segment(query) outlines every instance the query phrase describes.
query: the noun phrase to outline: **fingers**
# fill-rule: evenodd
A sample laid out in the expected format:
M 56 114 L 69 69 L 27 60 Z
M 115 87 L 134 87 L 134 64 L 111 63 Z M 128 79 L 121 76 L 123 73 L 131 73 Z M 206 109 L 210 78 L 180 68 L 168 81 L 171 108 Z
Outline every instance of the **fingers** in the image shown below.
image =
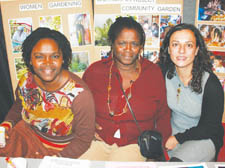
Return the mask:
M 5 133 L 5 139 L 9 139 L 9 135 L 7 130 Z
M 95 136 L 96 140 L 102 141 L 104 140 L 100 137 L 98 133 L 95 133 Z
M 96 129 L 98 130 L 102 130 L 102 128 L 97 122 L 96 124 Z

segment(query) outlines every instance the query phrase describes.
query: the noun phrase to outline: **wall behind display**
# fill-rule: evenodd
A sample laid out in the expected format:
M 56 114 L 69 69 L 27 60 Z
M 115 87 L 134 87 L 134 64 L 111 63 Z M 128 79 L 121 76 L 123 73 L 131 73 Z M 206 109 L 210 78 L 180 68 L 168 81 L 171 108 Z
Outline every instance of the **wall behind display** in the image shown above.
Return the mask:
M 195 22 L 195 17 L 196 13 L 195 15 L 196 4 L 196 0 L 184 0 L 183 5 L 184 5 L 183 10 L 184 8 L 183 13 L 183 22 L 186 23 L 194 24 Z
M 194 24 L 195 22 L 195 12 L 196 4 L 196 0 L 184 0 L 183 5 L 183 21 L 186 23 Z M 92 4 L 94 4 L 94 0 L 92 0 Z M 94 10 L 94 5 L 93 7 L 93 12 Z

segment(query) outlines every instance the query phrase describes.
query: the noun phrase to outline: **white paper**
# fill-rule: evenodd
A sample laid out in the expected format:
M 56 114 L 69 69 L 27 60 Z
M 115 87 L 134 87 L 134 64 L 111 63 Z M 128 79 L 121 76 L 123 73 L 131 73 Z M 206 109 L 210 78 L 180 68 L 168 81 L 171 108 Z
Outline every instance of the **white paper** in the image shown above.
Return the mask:
M 156 168 L 156 163 L 152 162 L 119 162 L 109 161 L 111 162 L 107 161 L 109 162 L 105 162 L 105 168 Z
M 0 148 L 4 148 L 6 144 L 5 137 L 5 128 L 1 126 L 0 127 Z
M 120 137 L 120 129 L 119 129 L 115 132 L 114 137 L 115 138 L 116 138 L 120 139 L 121 135 Z
M 11 158 L 11 160 L 16 167 L 17 168 L 26 168 L 27 162 L 25 158 Z M 13 168 L 8 162 L 7 167 L 8 168 Z
M 54 157 L 49 156 L 45 156 L 42 160 L 39 166 L 39 168 L 89 168 L 90 166 L 90 161 L 86 160 L 81 160 L 68 158 Z

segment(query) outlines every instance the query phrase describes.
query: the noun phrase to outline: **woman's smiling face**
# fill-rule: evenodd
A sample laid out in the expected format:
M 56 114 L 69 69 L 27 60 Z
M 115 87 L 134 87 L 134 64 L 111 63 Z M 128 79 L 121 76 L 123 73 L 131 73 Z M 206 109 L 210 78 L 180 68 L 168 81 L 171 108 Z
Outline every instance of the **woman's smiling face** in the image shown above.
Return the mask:
M 192 68 L 193 66 L 193 62 L 198 52 L 198 48 L 199 49 L 196 44 L 196 38 L 194 34 L 191 30 L 185 29 L 178 31 L 175 32 L 171 35 L 168 50 L 169 54 L 172 61 L 178 68 L 183 68 L 187 67 Z
M 44 38 L 44 39 L 39 40 L 35 46 L 34 47 L 31 53 L 31 60 L 30 62 L 33 67 L 33 69 L 35 73 L 41 81 L 46 82 L 53 82 L 58 78 L 59 78 L 62 68 L 63 60 L 62 52 L 61 51 L 58 47 L 57 43 L 52 39 L 48 38 Z

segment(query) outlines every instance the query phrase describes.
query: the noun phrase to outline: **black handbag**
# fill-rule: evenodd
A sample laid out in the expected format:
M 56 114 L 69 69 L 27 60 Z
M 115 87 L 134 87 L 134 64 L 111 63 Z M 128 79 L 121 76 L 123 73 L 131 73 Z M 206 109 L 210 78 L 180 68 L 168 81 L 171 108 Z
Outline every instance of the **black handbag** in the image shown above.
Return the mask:
M 141 133 L 141 134 L 138 138 L 138 144 L 140 148 L 140 151 L 142 155 L 149 159 L 153 159 L 159 161 L 165 161 L 162 145 L 162 136 L 158 131 L 152 130 L 146 130 Z
M 146 130 L 142 132 L 140 127 L 137 121 L 134 113 L 131 107 L 128 99 L 122 87 L 122 85 L 119 81 L 123 94 L 125 97 L 127 104 L 128 107 L 132 115 L 140 133 L 140 135 L 138 138 L 138 146 L 139 144 L 141 154 L 148 159 L 152 159 L 156 161 L 166 161 L 163 150 L 162 143 L 162 138 L 163 140 L 161 133 L 155 130 Z M 156 123 L 155 126 L 156 128 Z

